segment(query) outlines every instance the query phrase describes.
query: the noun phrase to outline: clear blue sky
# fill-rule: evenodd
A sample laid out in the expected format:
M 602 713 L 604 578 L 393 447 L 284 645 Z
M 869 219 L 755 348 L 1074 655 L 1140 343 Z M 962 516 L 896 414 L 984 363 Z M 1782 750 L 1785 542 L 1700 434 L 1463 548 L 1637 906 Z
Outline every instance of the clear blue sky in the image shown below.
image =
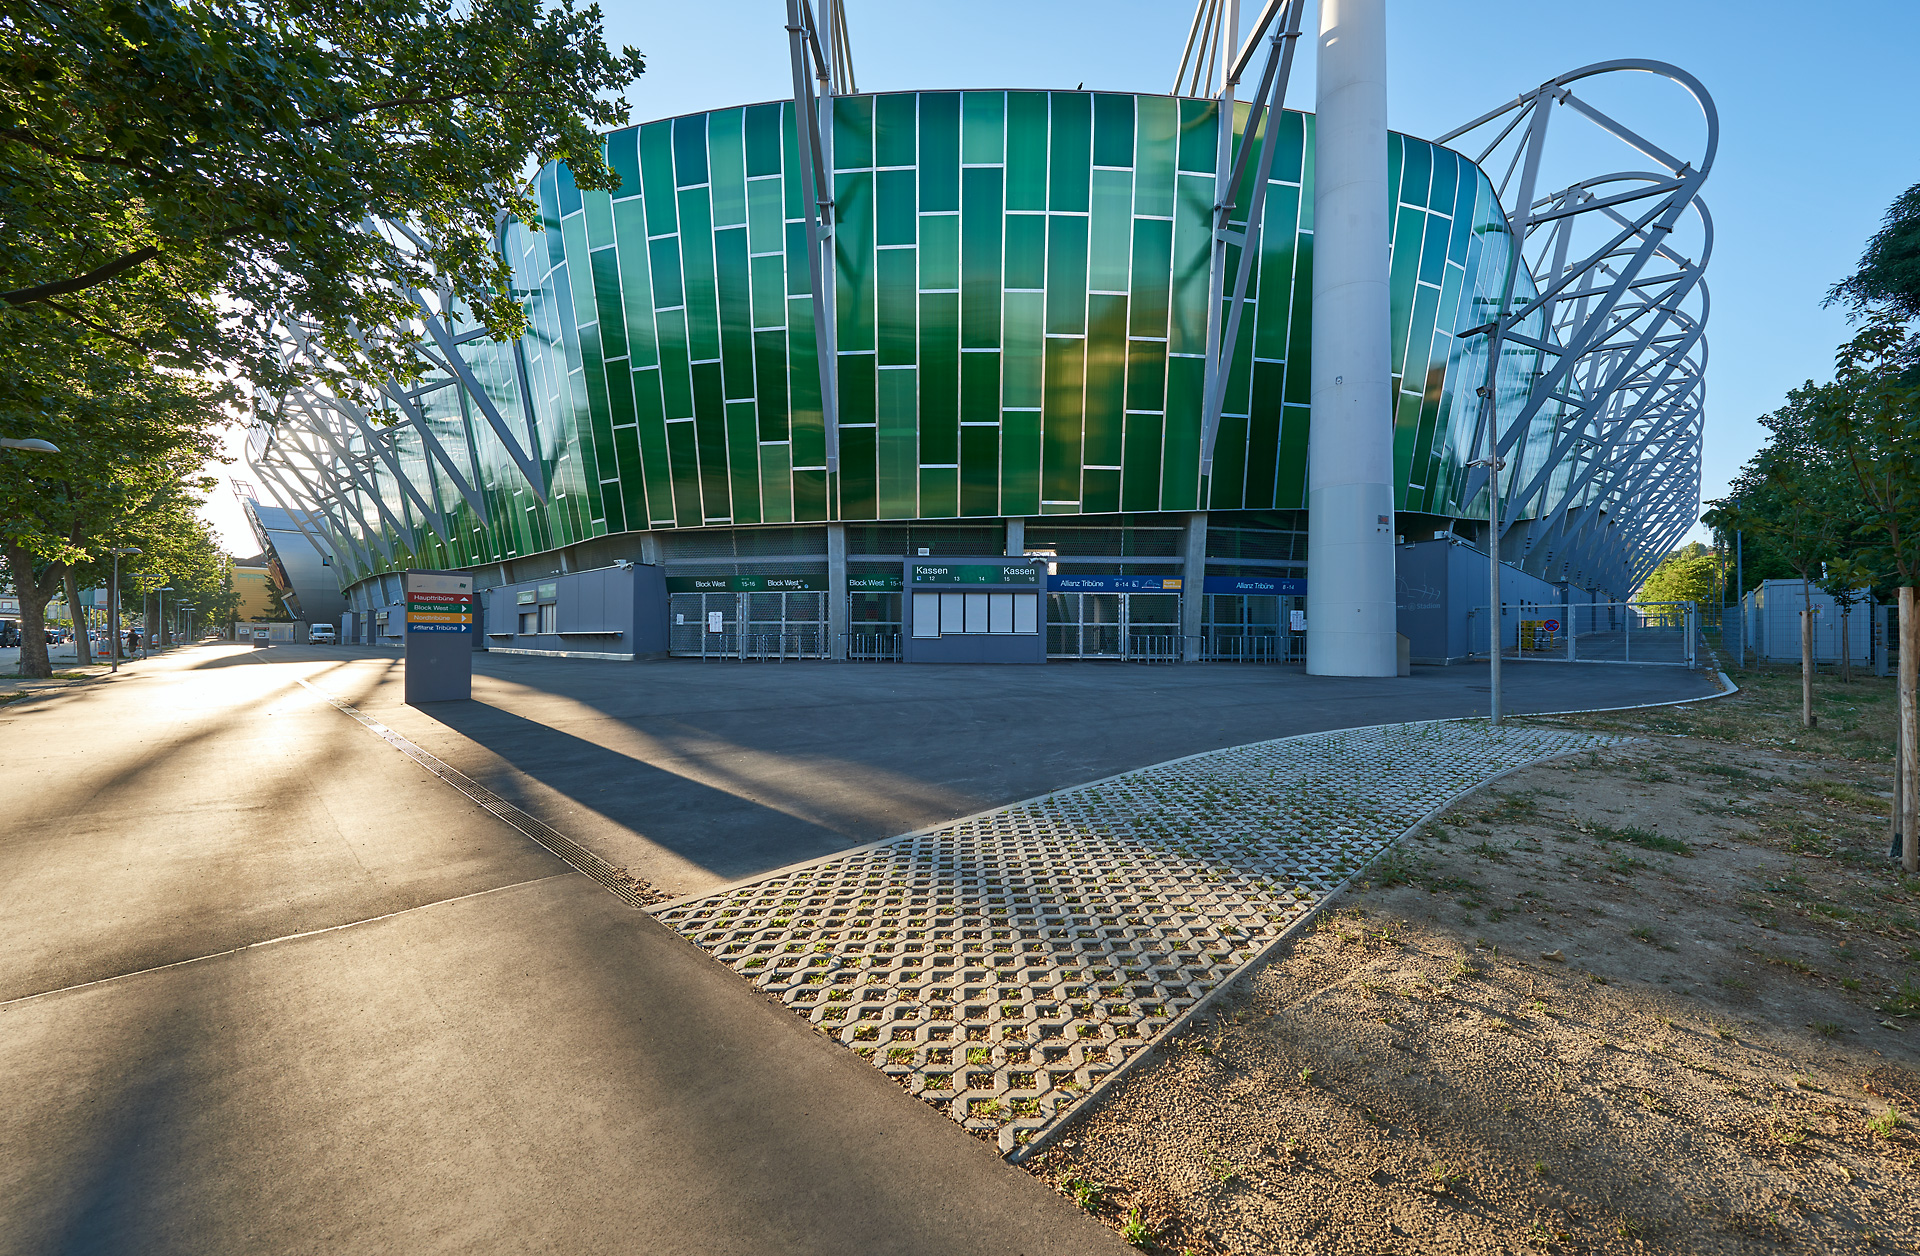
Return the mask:
M 1430 0 L 1390 0 L 1390 125 L 1430 139 L 1565 70 L 1621 56 L 1666 60 L 1696 74 L 1715 98 L 1721 121 L 1720 155 L 1704 192 L 1718 235 L 1707 278 L 1712 294 L 1703 495 L 1712 500 L 1761 442 L 1757 417 L 1778 406 L 1788 388 L 1830 371 L 1833 349 L 1849 334 L 1843 315 L 1820 304 L 1827 287 L 1848 274 L 1895 194 L 1920 180 L 1920 132 L 1912 103 L 1913 55 L 1920 46 L 1920 4 L 1910 0 L 1831 0 L 1815 5 L 1719 0 L 1615 0 L 1607 4 L 1544 0 L 1482 0 L 1469 7 Z M 855 65 L 862 90 L 1010 87 L 1169 91 L 1193 8 L 1181 0 L 847 0 Z M 783 0 L 612 0 L 604 7 L 608 41 L 646 52 L 651 69 L 628 94 L 635 121 L 780 97 L 791 92 Z M 1655 87 L 1596 97 L 1652 138 L 1697 134 L 1690 103 Z M 235 547 L 249 547 L 237 511 L 222 492 L 209 510 Z M 1287 103 L 1312 108 L 1311 48 L 1303 46 Z
M 1722 119 L 1720 153 L 1704 193 L 1718 234 L 1707 276 L 1711 294 L 1704 496 L 1714 498 L 1761 441 L 1755 418 L 1779 405 L 1787 388 L 1830 371 L 1833 349 L 1848 333 L 1843 316 L 1819 306 L 1827 286 L 1848 274 L 1895 194 L 1920 180 L 1920 132 L 1912 100 L 1913 56 L 1920 47 L 1920 5 L 1910 0 L 1828 0 L 1820 4 L 1679 0 L 1573 4 L 1562 0 L 1481 0 L 1470 7 L 1427 0 L 1389 0 L 1390 125 L 1429 139 L 1566 69 L 1623 56 L 1675 63 L 1704 81 Z M 1014 87 L 1168 91 L 1193 9 L 1181 0 L 847 0 L 855 65 L 862 90 Z M 782 0 L 708 0 L 704 3 L 611 0 L 605 6 L 608 40 L 648 53 L 650 70 L 628 96 L 637 121 L 791 94 Z M 1647 90 L 1638 101 L 1621 92 L 1605 99 L 1649 135 L 1696 133 L 1678 93 Z M 1303 46 L 1288 102 L 1295 108 L 1312 108 L 1312 49 Z

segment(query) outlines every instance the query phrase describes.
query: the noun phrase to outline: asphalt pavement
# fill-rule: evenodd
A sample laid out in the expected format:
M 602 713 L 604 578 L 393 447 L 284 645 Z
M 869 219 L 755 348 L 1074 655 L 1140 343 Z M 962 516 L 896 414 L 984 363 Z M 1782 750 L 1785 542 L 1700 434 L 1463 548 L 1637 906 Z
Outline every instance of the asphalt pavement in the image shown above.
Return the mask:
M 0 707 L 0 1078 L 0 1253 L 570 1252 L 1068 1253 L 1124 1251 L 1112 1234 L 679 939 L 553 858 L 296 682 L 393 684 L 392 658 L 343 665 L 318 650 L 253 651 L 227 646 L 186 649 L 103 680 Z
M 673 895 L 701 892 L 763 872 L 1147 764 L 1251 741 L 1381 723 L 1486 714 L 1491 694 L 1486 664 L 1414 668 L 1410 678 L 1361 679 L 1309 677 L 1298 666 L 1051 664 L 1043 667 L 673 661 L 629 664 L 488 654 L 477 656 L 473 701 L 402 706 L 397 652 L 299 646 L 283 656 L 326 660 L 321 686 L 392 725 L 423 747 L 607 858 Z M 1514 713 L 1632 705 L 1711 695 L 1721 689 L 1714 675 L 1671 667 L 1529 661 L 1504 667 L 1505 709 Z

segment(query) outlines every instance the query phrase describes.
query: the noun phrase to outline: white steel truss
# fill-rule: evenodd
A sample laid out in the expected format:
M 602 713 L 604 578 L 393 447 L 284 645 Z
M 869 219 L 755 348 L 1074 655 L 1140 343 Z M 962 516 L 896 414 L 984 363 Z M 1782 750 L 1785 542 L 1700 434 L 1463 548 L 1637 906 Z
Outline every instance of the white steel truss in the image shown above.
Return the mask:
M 1497 433 L 1500 554 L 1536 575 L 1624 595 L 1636 587 L 1697 518 L 1708 300 L 1703 274 L 1713 246 L 1712 222 L 1699 195 L 1717 152 L 1718 113 L 1703 84 L 1666 62 L 1625 58 L 1571 70 L 1438 138 L 1441 144 L 1490 135 L 1481 151 L 1462 150 L 1484 168 L 1505 168 L 1497 186 L 1517 253 L 1533 283 L 1531 296 L 1509 281 L 1483 324 L 1458 334 L 1484 336 L 1477 364 L 1489 381 L 1480 390 L 1479 451 L 1489 422 Z M 1697 156 L 1678 157 L 1573 91 L 1574 85 L 1606 75 L 1651 75 L 1675 83 L 1692 98 L 1705 125 Z M 1565 110 L 1653 163 L 1655 168 L 1588 175 L 1544 195 L 1538 190 L 1551 120 Z M 1464 509 L 1489 488 L 1489 465 L 1479 458 L 1455 500 Z M 1504 366 L 1523 360 L 1532 364 L 1515 386 Z

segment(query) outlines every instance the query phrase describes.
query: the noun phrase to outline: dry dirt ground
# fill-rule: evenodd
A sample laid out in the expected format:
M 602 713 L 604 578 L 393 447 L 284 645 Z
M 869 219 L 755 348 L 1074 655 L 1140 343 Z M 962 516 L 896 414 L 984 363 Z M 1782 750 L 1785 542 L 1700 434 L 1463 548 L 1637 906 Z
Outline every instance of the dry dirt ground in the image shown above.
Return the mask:
M 1893 701 L 1890 682 L 1822 683 L 1821 728 L 1800 729 L 1795 676 L 1746 672 L 1742 694 L 1707 704 L 1553 722 L 1634 734 L 1635 744 L 1525 769 L 1467 797 L 1386 858 L 1213 1016 L 1128 1079 L 1031 1168 L 1143 1249 L 1170 1252 L 1920 1252 L 1920 884 L 1886 859 Z

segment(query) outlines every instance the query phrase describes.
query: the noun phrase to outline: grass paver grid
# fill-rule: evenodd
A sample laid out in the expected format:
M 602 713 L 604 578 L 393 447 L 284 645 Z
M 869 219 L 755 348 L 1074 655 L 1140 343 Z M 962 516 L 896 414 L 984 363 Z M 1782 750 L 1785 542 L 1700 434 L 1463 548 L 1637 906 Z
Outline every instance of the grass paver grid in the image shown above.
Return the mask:
M 1623 737 L 1438 720 L 1308 735 L 1234 747 L 1164 763 L 904 836 L 703 895 L 652 907 L 658 918 L 969 1129 L 1012 1152 L 1035 1138 L 1421 818 L 1462 791 L 1525 763 L 1618 743 Z

